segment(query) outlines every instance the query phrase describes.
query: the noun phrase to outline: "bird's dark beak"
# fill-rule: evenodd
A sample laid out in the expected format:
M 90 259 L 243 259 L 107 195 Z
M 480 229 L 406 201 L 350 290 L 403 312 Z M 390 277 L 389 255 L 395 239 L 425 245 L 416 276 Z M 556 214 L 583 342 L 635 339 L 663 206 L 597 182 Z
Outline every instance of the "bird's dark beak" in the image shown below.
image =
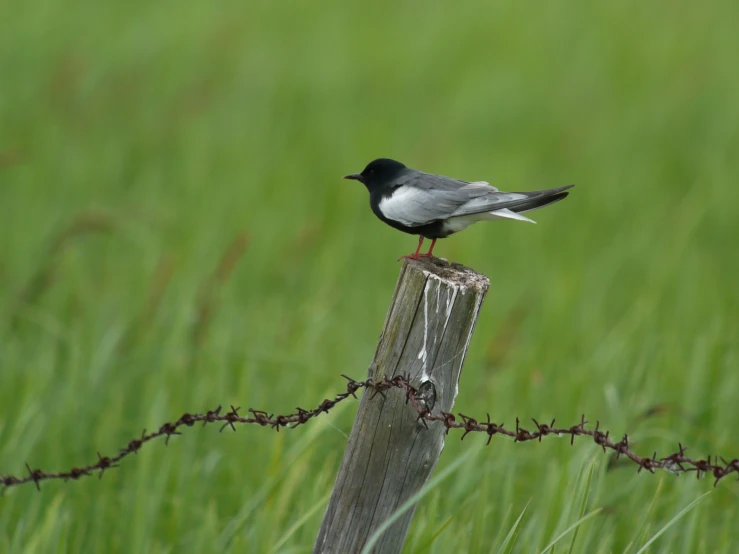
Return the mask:
M 344 179 L 355 180 L 362 182 L 362 175 L 360 174 L 350 174 L 343 177 Z

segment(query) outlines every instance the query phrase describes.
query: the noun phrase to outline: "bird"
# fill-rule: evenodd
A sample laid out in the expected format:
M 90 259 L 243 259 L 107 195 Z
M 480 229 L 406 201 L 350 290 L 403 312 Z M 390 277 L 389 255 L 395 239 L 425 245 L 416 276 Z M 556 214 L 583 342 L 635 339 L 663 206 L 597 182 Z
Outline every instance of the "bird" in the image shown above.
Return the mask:
M 396 229 L 409 234 L 420 235 L 415 253 L 398 258 L 418 259 L 422 257 L 432 257 L 437 240 L 458 232 L 479 221 L 508 219 L 536 223 L 522 214 L 559 201 L 568 196 L 567 190 L 575 185 L 570 185 L 544 190 L 525 192 L 503 192 L 483 181 L 468 182 L 440 175 L 426 173 L 407 167 L 402 163 L 388 158 L 378 158 L 369 163 L 362 172 L 347 175 L 342 178 L 362 182 L 370 193 L 370 208 L 380 220 Z M 424 255 L 420 253 L 425 238 L 432 240 L 429 250 Z

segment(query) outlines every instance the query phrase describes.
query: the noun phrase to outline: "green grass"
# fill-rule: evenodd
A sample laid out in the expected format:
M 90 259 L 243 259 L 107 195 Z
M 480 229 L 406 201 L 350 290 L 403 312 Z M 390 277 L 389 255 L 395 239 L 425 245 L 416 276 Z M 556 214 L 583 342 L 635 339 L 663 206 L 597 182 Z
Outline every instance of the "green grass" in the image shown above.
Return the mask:
M 437 245 L 437 253 L 487 273 L 492 283 L 466 363 L 456 409 L 511 424 L 517 416 L 574 425 L 582 412 L 617 436 L 628 431 L 635 451 L 669 453 L 682 441 L 691 455 L 739 457 L 739 254 L 739 86 L 737 2 L 501 3 L 318 3 L 46 2 L 34 0 L 0 7 L 0 472 L 20 475 L 25 463 L 53 471 L 91 462 L 162 422 L 227 403 L 283 412 L 318 402 L 343 386 L 339 373 L 365 377 L 398 272 L 397 256 L 413 251 L 415 239 L 382 225 L 368 210 L 366 190 L 339 177 L 359 170 L 374 157 L 390 156 L 422 169 L 519 190 L 578 184 L 568 200 L 535 214 L 538 224 L 482 223 Z M 149 446 L 102 478 L 13 488 L 0 499 L 0 552 L 310 552 L 357 404 L 349 403 L 297 431 L 190 429 L 181 437 Z M 556 540 L 551 552 L 636 552 L 658 534 L 648 552 L 736 552 L 739 487 L 729 478 L 678 519 L 678 514 L 712 487 L 712 480 L 607 468 L 608 458 L 592 443 L 555 438 L 524 444 L 470 437 L 447 442 L 437 473 L 471 450 L 478 452 L 422 498 L 408 537 L 405 552 L 540 552 Z M 249 242 L 242 256 L 221 257 L 246 233 Z

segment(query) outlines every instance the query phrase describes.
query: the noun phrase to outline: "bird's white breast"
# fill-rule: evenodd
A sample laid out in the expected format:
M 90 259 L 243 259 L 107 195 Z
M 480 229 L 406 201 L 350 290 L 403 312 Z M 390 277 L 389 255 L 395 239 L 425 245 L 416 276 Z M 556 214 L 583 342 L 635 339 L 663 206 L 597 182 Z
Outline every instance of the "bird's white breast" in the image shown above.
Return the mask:
M 413 187 L 405 186 L 401 186 L 395 190 L 391 196 L 383 198 L 378 204 L 379 209 L 385 217 L 392 220 L 408 226 L 415 226 L 427 222 L 427 215 L 424 206 L 429 200 L 429 196 L 427 192 Z

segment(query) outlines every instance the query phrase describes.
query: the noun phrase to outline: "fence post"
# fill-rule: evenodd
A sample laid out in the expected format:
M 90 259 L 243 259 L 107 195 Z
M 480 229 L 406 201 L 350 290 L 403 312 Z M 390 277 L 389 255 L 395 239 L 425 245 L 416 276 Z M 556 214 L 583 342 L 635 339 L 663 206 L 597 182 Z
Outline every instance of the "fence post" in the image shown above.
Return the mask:
M 445 430 L 442 422 L 428 422 L 428 430 L 400 390 L 390 390 L 377 395 L 370 389 L 363 394 L 329 503 L 314 548 L 313 553 L 351 554 L 360 552 L 372 534 L 400 506 L 423 486 L 432 473 L 444 446 Z M 370 377 L 376 380 L 401 374 L 409 375 L 412 385 L 422 393 L 427 406 L 436 414 L 442 411 L 451 412 L 458 390 L 458 381 L 471 337 L 489 282 L 486 277 L 469 268 L 434 258 L 404 261 L 370 371 Z M 371 551 L 385 553 L 400 553 L 414 513 L 414 506 L 387 529 Z

